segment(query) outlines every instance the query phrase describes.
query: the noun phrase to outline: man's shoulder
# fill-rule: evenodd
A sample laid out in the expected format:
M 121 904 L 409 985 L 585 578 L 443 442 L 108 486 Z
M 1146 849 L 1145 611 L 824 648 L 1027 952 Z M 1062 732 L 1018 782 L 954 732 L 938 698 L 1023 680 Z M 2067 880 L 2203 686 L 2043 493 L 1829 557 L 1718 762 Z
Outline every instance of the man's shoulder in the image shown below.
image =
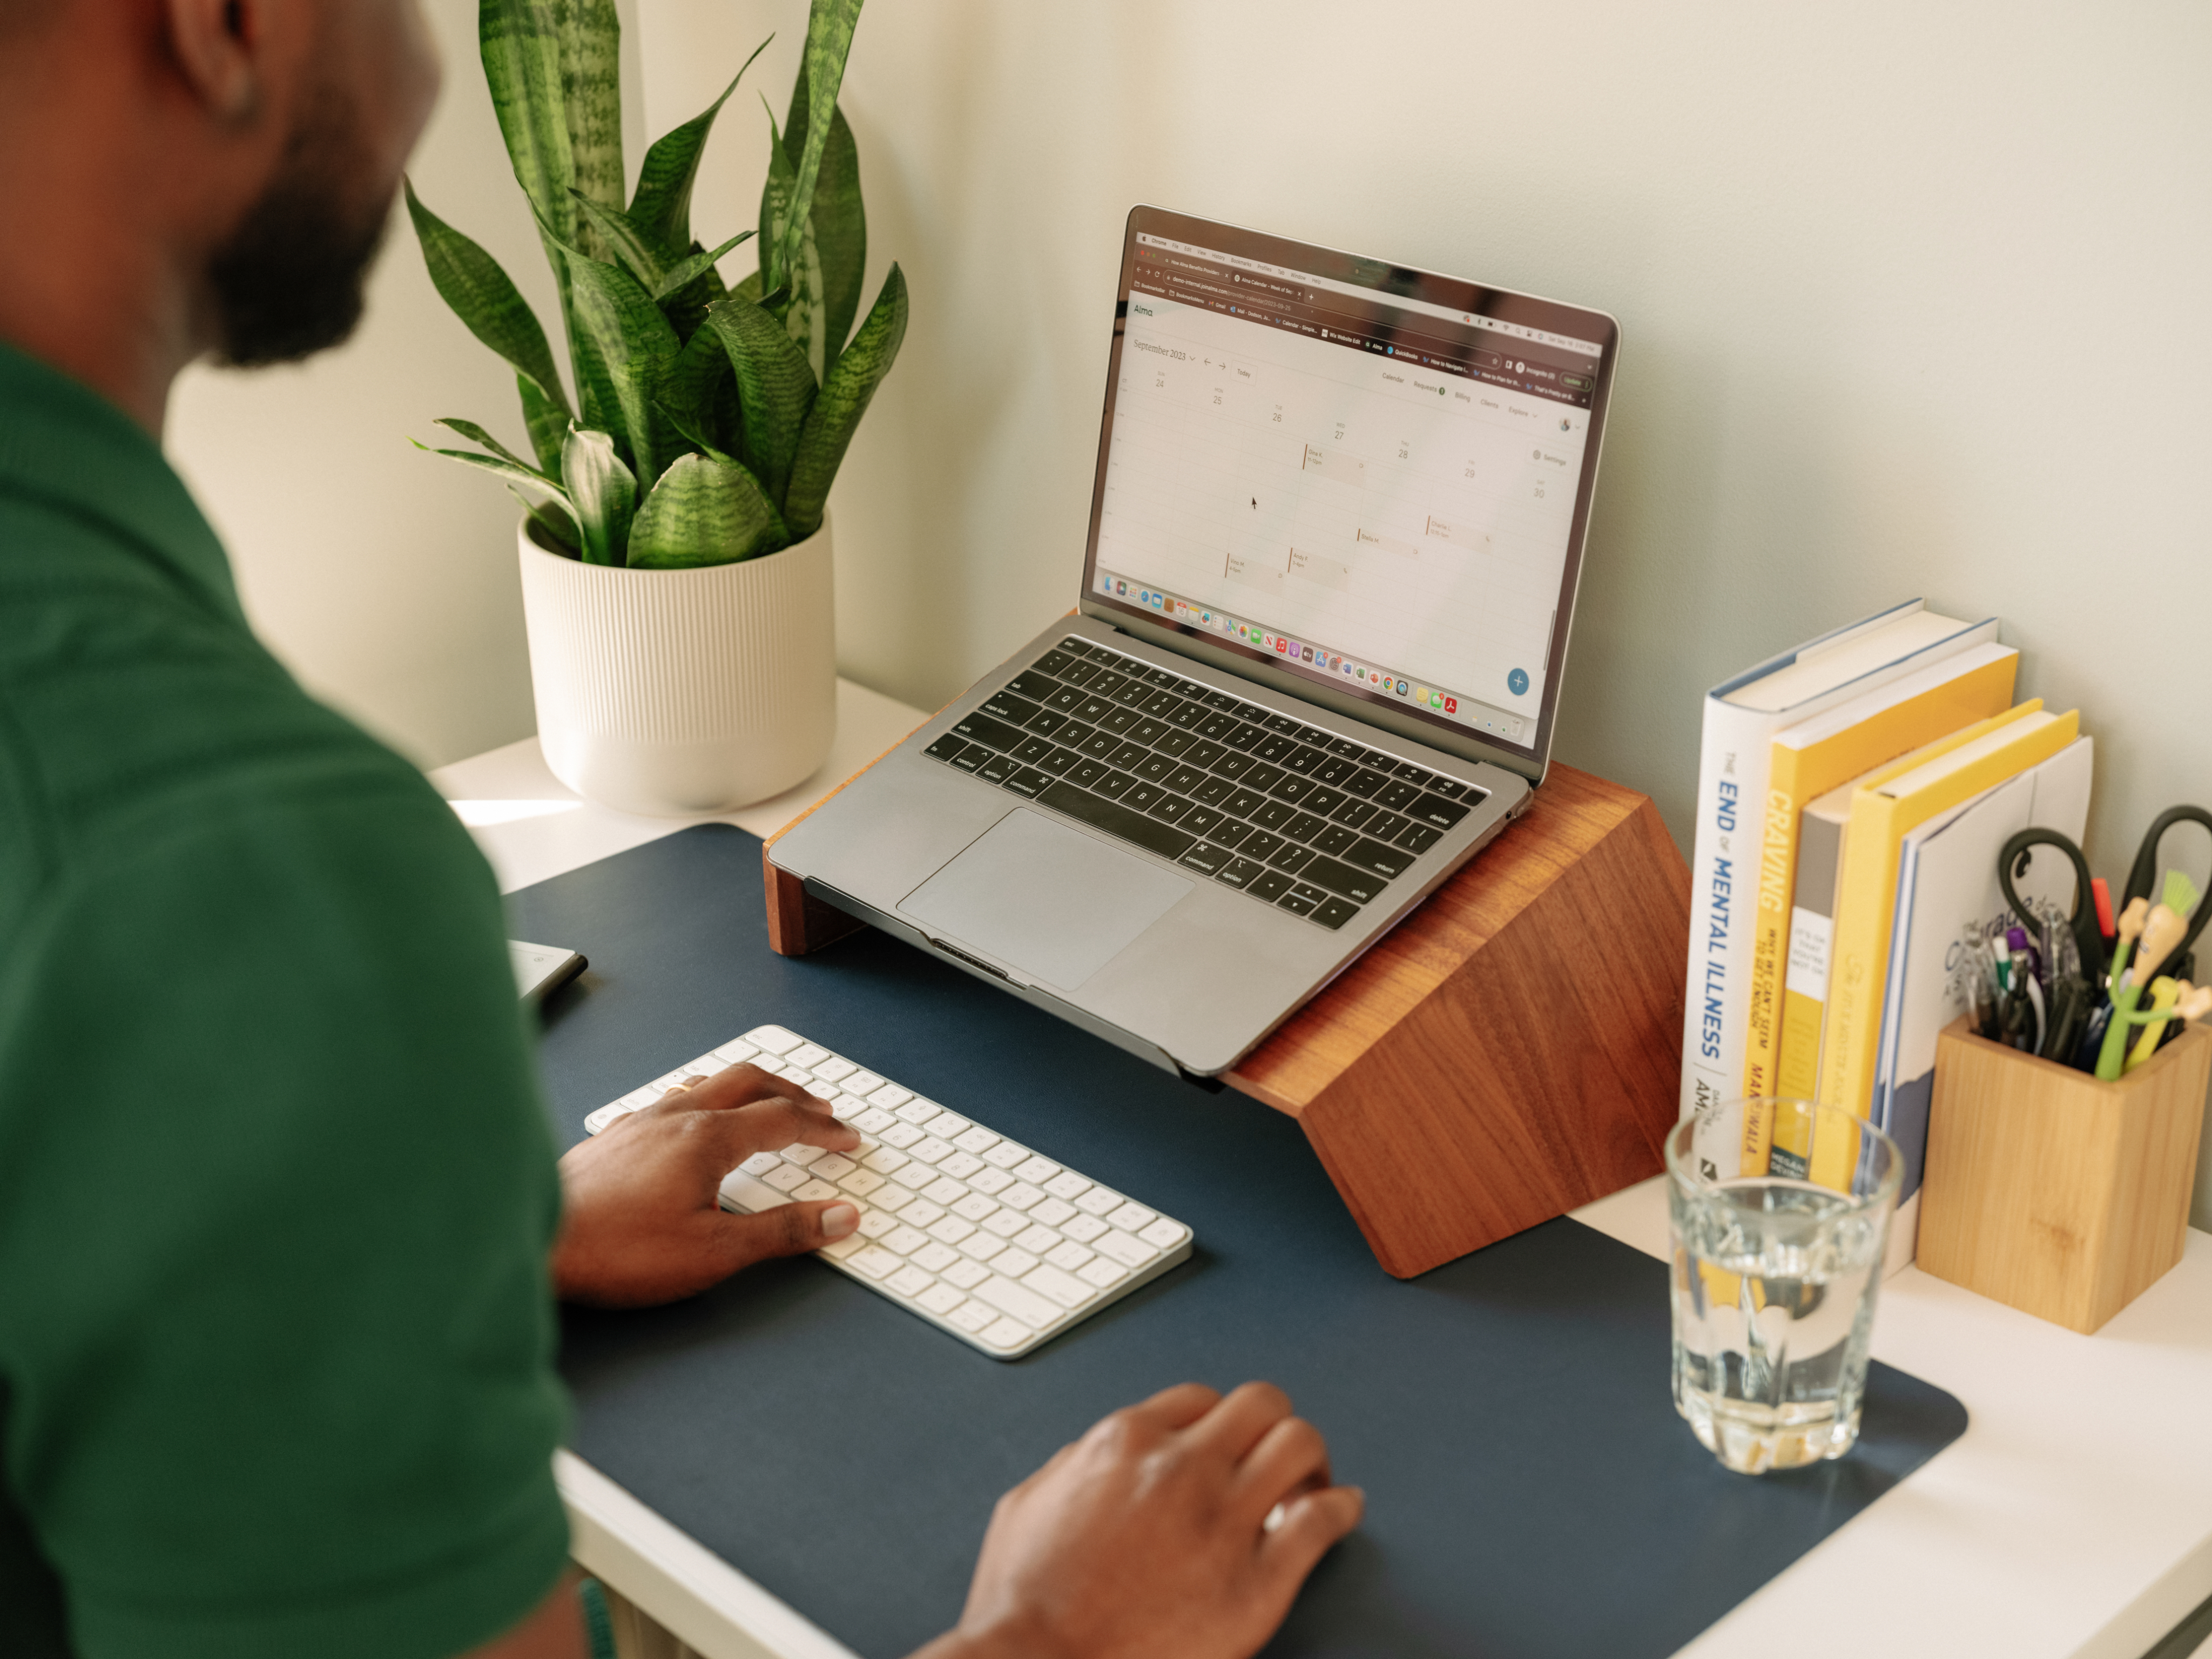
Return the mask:
M 435 807 L 435 795 L 410 764 L 306 692 L 245 627 L 100 531 L 18 501 L 0 500 L 0 541 L 12 542 L 9 572 L 0 575 L 0 606 L 11 618 L 0 637 L 0 917 L 88 864 L 96 866 L 149 844 L 191 836 L 211 823 L 251 821 L 346 799 L 367 814 L 410 817 Z

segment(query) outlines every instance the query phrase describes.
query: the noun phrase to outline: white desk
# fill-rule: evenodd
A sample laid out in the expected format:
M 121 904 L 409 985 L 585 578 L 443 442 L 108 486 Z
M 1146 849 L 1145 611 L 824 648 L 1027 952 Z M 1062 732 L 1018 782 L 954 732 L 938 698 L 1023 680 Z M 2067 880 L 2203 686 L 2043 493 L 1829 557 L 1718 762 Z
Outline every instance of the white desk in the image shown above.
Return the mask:
M 1684 1659 L 1856 1659 L 1992 1654 L 2012 1659 L 2137 1659 L 2212 1591 L 2212 1234 L 2191 1232 L 2184 1262 L 2094 1337 L 2078 1336 L 1907 1268 L 1885 1285 L 1873 1343 L 1876 1356 L 1955 1393 L 1972 1418 L 1965 1437 L 1683 1650 Z M 849 1651 L 572 1455 L 562 1454 L 559 1472 L 580 1561 L 708 1659 L 851 1659 Z M 551 777 L 532 738 L 433 772 L 512 891 L 697 822 L 639 817 L 586 804 Z M 774 831 L 915 728 L 923 714 L 841 681 L 838 740 L 824 769 L 793 792 L 724 818 L 762 836 Z M 1577 1218 L 1658 1257 L 1668 1254 L 1664 1199 L 1656 1178 L 1577 1212 Z

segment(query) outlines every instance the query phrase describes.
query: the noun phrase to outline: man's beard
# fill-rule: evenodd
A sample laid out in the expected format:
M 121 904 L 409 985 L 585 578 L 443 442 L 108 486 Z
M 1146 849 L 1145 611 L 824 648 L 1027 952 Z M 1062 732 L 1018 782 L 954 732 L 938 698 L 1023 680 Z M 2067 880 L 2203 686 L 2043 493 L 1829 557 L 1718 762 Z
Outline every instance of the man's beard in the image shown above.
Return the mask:
M 212 257 L 207 274 L 217 314 L 216 362 L 242 368 L 296 361 L 343 341 L 351 333 L 363 312 L 365 276 L 378 252 L 389 216 L 389 199 L 375 201 L 373 213 L 358 206 L 362 171 L 350 104 L 342 91 L 327 84 L 309 94 L 305 112 L 267 188 Z

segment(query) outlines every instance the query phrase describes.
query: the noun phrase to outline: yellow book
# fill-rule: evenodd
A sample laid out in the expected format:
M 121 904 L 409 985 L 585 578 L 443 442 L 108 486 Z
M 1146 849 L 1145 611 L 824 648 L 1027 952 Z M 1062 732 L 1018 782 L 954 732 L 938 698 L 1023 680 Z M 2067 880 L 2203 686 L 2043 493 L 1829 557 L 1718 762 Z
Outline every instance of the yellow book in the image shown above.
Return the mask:
M 2052 716 L 2035 699 L 1982 721 L 1882 769 L 1854 793 L 1834 928 L 1833 960 L 1820 1071 L 1820 1102 L 1867 1116 L 1870 1106 L 1893 926 L 1900 846 L 1905 832 L 2051 756 L 2075 740 L 2080 732 L 2078 710 Z M 1817 1152 L 1810 1178 L 1821 1184 L 1838 1185 L 1843 1174 Z
M 1772 740 L 1751 940 L 1750 996 L 1742 1094 L 1747 1098 L 1778 1093 L 1785 951 L 1790 934 L 1801 813 L 1810 800 L 1866 772 L 2008 707 L 2020 653 L 2014 648 L 1985 641 L 1778 733 Z M 1765 1126 L 1746 1115 L 1747 1151 L 1755 1153 Z

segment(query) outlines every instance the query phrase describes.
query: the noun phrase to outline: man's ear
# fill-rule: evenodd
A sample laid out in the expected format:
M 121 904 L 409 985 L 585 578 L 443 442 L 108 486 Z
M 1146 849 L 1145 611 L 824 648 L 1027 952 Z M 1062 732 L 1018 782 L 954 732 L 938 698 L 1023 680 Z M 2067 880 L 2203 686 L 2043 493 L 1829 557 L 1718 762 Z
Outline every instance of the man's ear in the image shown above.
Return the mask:
M 263 62 L 268 0 L 161 0 L 161 9 L 173 54 L 185 81 L 219 121 L 242 122 L 250 119 L 264 99 Z

